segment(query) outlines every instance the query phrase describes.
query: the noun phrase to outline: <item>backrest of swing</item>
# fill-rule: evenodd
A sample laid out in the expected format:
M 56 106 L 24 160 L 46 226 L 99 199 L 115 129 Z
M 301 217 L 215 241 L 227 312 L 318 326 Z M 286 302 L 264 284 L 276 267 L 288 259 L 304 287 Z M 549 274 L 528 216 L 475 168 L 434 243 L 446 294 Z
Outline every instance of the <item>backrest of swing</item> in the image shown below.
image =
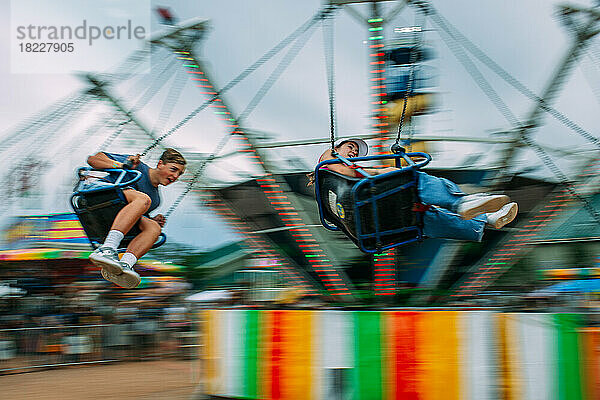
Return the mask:
M 412 170 L 396 171 L 376 176 L 370 179 L 352 178 L 327 169 L 320 169 L 317 174 L 319 195 L 321 203 L 320 208 L 323 214 L 324 219 L 330 222 L 345 233 L 362 251 L 371 253 L 376 252 L 422 239 L 422 220 L 420 214 L 414 211 L 414 204 L 418 202 L 416 173 Z
M 77 184 L 71 197 L 71 205 L 77 216 L 94 249 L 103 243 L 118 213 L 128 204 L 124 195 L 122 189 L 138 179 L 134 179 L 123 183 L 114 183 L 106 182 L 101 185 L 88 189 L 85 188 L 84 179 Z M 125 236 L 121 243 L 121 247 L 125 248 L 141 231 L 136 224 Z M 153 247 L 157 247 L 163 244 L 166 238 L 164 234 L 161 234 L 161 238 L 155 243 Z M 80 178 L 86 178 L 81 171 L 96 171 L 88 168 L 81 168 L 78 173 Z M 127 172 L 117 171 L 116 173 L 125 175 Z M 105 170 L 109 172 L 112 170 Z
M 353 241 L 358 245 L 356 234 L 354 219 L 353 195 L 352 192 L 354 185 L 358 183 L 361 179 L 348 177 L 327 169 L 320 169 L 317 174 L 317 197 L 322 219 L 334 225 L 324 224 L 324 226 L 332 230 L 341 230 Z
M 79 219 L 81 224 L 93 247 L 97 247 L 104 242 L 112 224 L 118 213 L 127 203 L 118 187 L 109 189 L 104 189 L 75 193 L 72 202 L 73 208 Z M 129 243 L 141 230 L 135 225 L 125 236 L 120 246 L 126 247 Z

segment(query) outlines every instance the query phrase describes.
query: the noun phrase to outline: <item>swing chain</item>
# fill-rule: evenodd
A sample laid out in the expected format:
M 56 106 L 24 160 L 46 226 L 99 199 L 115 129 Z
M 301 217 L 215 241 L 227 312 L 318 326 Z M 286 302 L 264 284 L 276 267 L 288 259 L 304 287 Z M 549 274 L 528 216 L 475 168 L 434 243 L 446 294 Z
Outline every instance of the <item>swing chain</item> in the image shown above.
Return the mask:
M 290 63 L 307 41 L 297 40 L 293 47 L 284 57 L 263 85 L 235 121 L 232 121 L 234 126 L 240 126 L 242 121 L 246 119 L 257 106 Z M 239 128 L 234 128 L 230 133 L 223 137 L 216 148 L 208 158 L 204 160 L 187 185 L 186 189 L 181 193 L 166 213 L 165 219 L 175 210 L 182 200 L 191 190 L 202 174 L 208 164 L 212 162 L 221 152 L 232 136 L 241 134 Z M 299 34 L 294 40 L 300 37 Z
M 322 9 L 295 31 L 264 55 L 257 61 L 246 69 L 219 91 L 190 113 L 178 123 L 164 134 L 159 137 L 144 150 L 139 157 L 144 157 L 161 142 L 167 137 L 174 133 L 212 103 L 220 98 L 221 95 L 236 85 L 261 66 L 267 61 L 319 21 L 330 18 L 333 13 L 338 7 L 336 6 L 329 6 Z M 193 176 L 186 188 L 178 197 L 165 214 L 165 219 L 171 214 L 183 199 L 187 193 L 191 191 L 195 183 L 199 179 L 207 164 L 212 161 L 229 140 L 236 133 L 232 132 L 225 136 L 213 154 L 205 160 Z M 330 84 L 330 103 L 332 103 L 333 88 Z M 332 140 L 334 140 L 334 125 L 332 121 Z
M 391 151 L 396 154 L 405 152 L 405 149 L 400 144 L 402 128 L 406 113 L 407 105 L 409 96 L 412 92 L 413 88 L 414 72 L 415 66 L 417 59 L 418 52 L 421 46 L 422 34 L 419 34 L 411 51 L 409 62 L 410 66 L 409 75 L 404 97 L 402 112 L 397 131 L 397 136 L 395 142 L 391 147 Z M 421 26 L 425 25 L 427 12 L 423 8 L 419 7 L 419 11 L 423 18 L 423 22 Z M 412 146 L 412 130 L 409 130 L 409 146 Z
M 333 21 L 331 17 L 332 13 L 329 13 L 323 20 L 323 35 L 328 87 L 330 129 L 330 141 L 332 154 L 335 154 L 336 124 L 335 123 L 335 79 L 334 56 L 334 32 Z
M 225 93 L 242 81 L 253 72 L 254 72 L 300 36 L 302 34 L 308 30 L 316 23 L 323 19 L 327 18 L 333 10 L 338 7 L 325 7 L 318 12 L 297 29 L 285 38 L 255 62 L 243 71 L 226 85 L 219 91 L 190 113 L 178 123 L 164 134 L 159 137 L 142 152 L 141 156 L 147 155 L 149 151 L 155 148 L 163 140 L 174 133 L 212 103 L 216 101 Z
M 203 161 L 199 168 L 196 171 L 191 179 L 188 183 L 185 190 L 181 193 L 173 203 L 165 214 L 165 219 L 168 219 L 172 212 L 176 209 L 183 199 L 193 188 L 195 184 L 199 179 L 203 173 L 207 165 L 212 162 L 223 149 L 230 139 L 235 135 L 236 135 L 237 129 L 234 129 L 231 133 L 223 137 L 218 145 L 211 155 Z

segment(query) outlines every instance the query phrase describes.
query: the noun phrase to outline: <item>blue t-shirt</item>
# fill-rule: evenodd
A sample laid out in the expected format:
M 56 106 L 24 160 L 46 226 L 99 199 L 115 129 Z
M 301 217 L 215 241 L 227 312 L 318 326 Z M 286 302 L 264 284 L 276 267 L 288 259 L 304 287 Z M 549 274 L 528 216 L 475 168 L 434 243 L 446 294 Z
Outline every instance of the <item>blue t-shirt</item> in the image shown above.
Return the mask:
M 151 182 L 149 173 L 150 167 L 146 164 L 141 162 L 135 169 L 141 172 L 142 175 L 138 181 L 132 184 L 133 189 L 147 194 L 151 200 L 151 204 L 148 213 L 157 208 L 160 204 L 160 199 L 158 187 L 153 186 Z M 114 161 L 125 163 L 129 155 L 110 153 L 104 152 L 104 154 Z

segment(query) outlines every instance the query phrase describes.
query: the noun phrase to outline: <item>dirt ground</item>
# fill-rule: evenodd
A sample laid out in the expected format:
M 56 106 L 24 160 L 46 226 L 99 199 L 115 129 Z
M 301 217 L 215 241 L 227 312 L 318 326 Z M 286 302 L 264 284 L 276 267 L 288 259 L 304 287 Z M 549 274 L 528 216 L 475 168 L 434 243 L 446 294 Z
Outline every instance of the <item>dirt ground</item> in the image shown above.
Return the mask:
M 6 400 L 37 399 L 41 400 L 110 399 L 190 399 L 198 381 L 198 370 L 192 371 L 193 364 L 189 361 L 163 360 L 155 361 L 132 362 L 97 365 L 63 367 L 58 369 L 11 375 L 0 376 L 0 399 Z

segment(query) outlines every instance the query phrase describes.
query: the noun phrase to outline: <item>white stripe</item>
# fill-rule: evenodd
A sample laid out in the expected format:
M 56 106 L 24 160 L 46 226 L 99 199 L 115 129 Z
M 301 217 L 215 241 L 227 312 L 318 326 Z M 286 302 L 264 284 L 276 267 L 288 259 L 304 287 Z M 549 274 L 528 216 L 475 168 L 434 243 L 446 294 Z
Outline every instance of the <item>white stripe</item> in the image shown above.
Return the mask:
M 460 322 L 457 326 L 461 327 L 459 332 L 462 352 L 461 357 L 461 398 L 473 400 L 489 400 L 497 398 L 494 392 L 496 369 L 496 358 L 494 354 L 494 333 L 496 329 L 494 325 L 493 313 L 486 311 L 464 312 L 459 314 Z
M 224 310 L 224 322 L 221 334 L 224 339 L 223 368 L 222 373 L 224 374 L 225 390 L 224 394 L 230 396 L 243 396 L 243 380 L 244 352 L 242 339 L 243 335 L 242 329 L 243 311 L 237 310 Z
M 345 311 L 325 311 L 320 313 L 319 323 L 320 327 L 320 332 L 319 339 L 322 344 L 321 359 L 321 371 L 320 398 L 325 399 L 335 398 L 333 390 L 334 377 L 334 370 L 339 369 L 343 369 L 343 375 L 346 391 L 351 390 L 353 377 L 352 370 L 354 367 L 354 313 Z
M 554 393 L 553 371 L 557 368 L 556 361 L 556 356 L 553 343 L 554 340 L 552 315 L 545 314 L 519 314 L 518 319 L 518 326 L 519 338 L 521 342 L 522 384 L 524 398 L 528 400 L 551 400 L 557 398 L 557 393 Z
M 323 344 L 321 340 L 322 325 L 322 319 L 323 311 L 311 311 L 311 320 L 312 332 L 308 333 L 311 335 L 312 342 L 311 367 L 312 389 L 312 394 L 310 398 L 318 400 L 322 398 L 321 393 L 321 388 L 325 378 L 322 373 L 323 369 L 322 364 L 323 360 L 322 353 Z

